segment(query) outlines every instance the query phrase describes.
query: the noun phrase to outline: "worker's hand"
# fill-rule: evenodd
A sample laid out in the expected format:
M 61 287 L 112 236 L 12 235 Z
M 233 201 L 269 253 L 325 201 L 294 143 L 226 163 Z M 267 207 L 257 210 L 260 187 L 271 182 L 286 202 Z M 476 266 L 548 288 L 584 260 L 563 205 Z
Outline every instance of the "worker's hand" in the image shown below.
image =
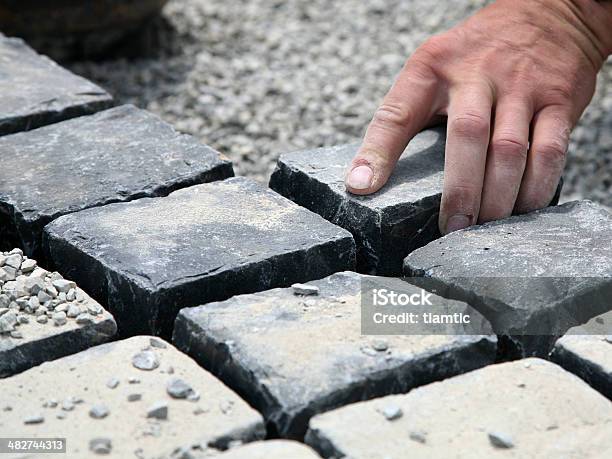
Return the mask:
M 377 191 L 385 184 L 401 154 L 413 136 L 427 126 L 448 116 L 444 184 L 439 223 L 443 235 L 479 222 L 484 222 L 545 207 L 552 199 L 564 166 L 569 134 L 593 95 L 597 73 L 612 48 L 612 15 L 594 0 L 499 0 L 455 28 L 424 43 L 409 59 L 371 121 L 360 149 L 347 171 L 346 184 L 348 191 L 357 194 L 367 194 Z

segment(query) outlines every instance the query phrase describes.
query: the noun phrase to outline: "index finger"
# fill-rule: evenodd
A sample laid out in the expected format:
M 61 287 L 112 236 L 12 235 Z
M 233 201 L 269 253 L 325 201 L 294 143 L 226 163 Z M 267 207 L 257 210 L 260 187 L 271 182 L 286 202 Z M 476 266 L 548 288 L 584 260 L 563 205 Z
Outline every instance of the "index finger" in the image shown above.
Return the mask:
M 355 194 L 370 194 L 380 189 L 387 181 L 396 163 L 411 139 L 427 125 L 438 109 L 438 104 L 440 84 L 433 71 L 425 65 L 409 60 L 375 113 L 368 127 L 360 149 L 348 168 L 346 180 L 347 190 Z

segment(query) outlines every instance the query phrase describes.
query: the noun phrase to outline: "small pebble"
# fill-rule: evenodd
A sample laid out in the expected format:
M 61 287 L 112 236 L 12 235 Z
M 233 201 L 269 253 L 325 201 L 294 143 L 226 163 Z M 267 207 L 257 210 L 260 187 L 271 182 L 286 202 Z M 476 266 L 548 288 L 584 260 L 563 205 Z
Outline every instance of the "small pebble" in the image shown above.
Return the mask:
M 383 416 L 389 421 L 397 420 L 403 416 L 403 412 L 400 407 L 399 407 L 395 405 L 389 405 L 384 408 L 382 412 Z
M 91 417 L 95 419 L 102 419 L 108 416 L 110 412 L 110 411 L 106 405 L 102 404 L 97 404 L 93 406 L 92 406 L 89 412 L 90 417 Z
M 387 350 L 388 348 L 388 343 L 384 340 L 377 340 L 372 343 L 372 348 L 377 351 L 379 352 L 383 352 Z
M 417 431 L 413 431 L 409 433 L 409 438 L 414 441 L 423 444 L 427 443 L 426 442 L 426 433 Z
M 119 379 L 115 377 L 113 377 L 107 381 L 106 386 L 111 389 L 115 389 L 120 383 Z
M 168 416 L 168 406 L 166 402 L 158 401 L 149 407 L 147 414 L 147 418 L 152 418 L 160 420 L 166 420 Z
M 313 295 L 318 295 L 320 290 L 319 287 L 312 285 L 298 283 L 292 284 L 293 293 L 296 295 L 306 296 Z
M 128 402 L 132 402 L 139 401 L 142 399 L 142 395 L 139 393 L 131 393 L 133 394 L 129 394 L 127 397 Z
M 150 371 L 158 368 L 160 363 L 155 353 L 148 351 L 141 351 L 133 356 L 132 361 L 133 366 L 141 370 Z
M 178 378 L 172 378 L 167 385 L 166 389 L 168 394 L 172 397 L 178 399 L 184 399 L 194 393 L 193 389 L 183 380 Z
M 39 424 L 43 423 L 44 422 L 44 418 L 43 416 L 39 414 L 35 414 L 24 419 L 24 424 L 28 425 Z
M 150 344 L 152 348 L 166 349 L 167 347 L 167 345 L 163 342 L 160 340 L 155 338 L 151 338 L 150 340 Z
M 62 326 L 66 324 L 67 322 L 67 317 L 65 313 L 66 312 L 60 311 L 62 312 L 55 312 L 52 317 L 53 321 L 54 321 L 54 325 L 58 326 Z
M 89 448 L 94 454 L 103 455 L 107 455 L 111 453 L 112 449 L 112 441 L 108 438 L 101 437 L 90 440 L 89 444 Z
M 515 447 L 511 437 L 505 433 L 499 432 L 489 432 L 488 437 L 490 442 L 494 447 L 502 449 L 509 449 Z

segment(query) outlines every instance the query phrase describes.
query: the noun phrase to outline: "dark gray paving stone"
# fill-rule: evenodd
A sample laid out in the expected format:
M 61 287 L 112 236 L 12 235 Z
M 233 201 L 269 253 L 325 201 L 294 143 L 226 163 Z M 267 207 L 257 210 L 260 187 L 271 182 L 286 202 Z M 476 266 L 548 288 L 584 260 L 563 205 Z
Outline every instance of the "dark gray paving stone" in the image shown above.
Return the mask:
M 0 113 L 0 135 L 24 131 L 78 116 L 90 114 L 108 107 L 112 105 L 112 97 L 98 86 L 68 71 L 46 57 L 38 54 L 20 39 L 14 38 L 7 38 L 0 34 L 0 91 L 2 98 Z
M 233 178 L 223 181 L 195 186 L 177 191 L 164 198 L 142 199 L 126 203 L 113 204 L 60 217 L 45 228 L 45 242 L 49 257 L 62 273 L 77 280 L 81 286 L 108 308 L 115 315 L 121 333 L 151 332 L 171 335 L 174 319 L 180 308 L 226 299 L 240 293 L 247 293 L 309 280 L 354 267 L 355 245 L 350 233 L 250 180 L 243 178 Z
M 270 181 L 270 187 L 299 204 L 321 215 L 328 220 L 345 228 L 354 235 L 358 250 L 358 270 L 365 273 L 384 275 L 401 275 L 402 259 L 413 250 L 439 237 L 437 218 L 442 188 L 445 140 L 445 128 L 437 128 L 424 131 L 413 139 L 402 156 L 389 182 L 377 193 L 367 196 L 353 195 L 345 191 L 344 178 L 345 170 L 357 151 L 358 145 L 346 145 L 282 154 Z
M 0 251 L 0 274 L 6 274 L 7 262 L 17 266 L 16 273 L 16 280 L 4 282 L 0 280 L 0 379 L 26 370 L 44 362 L 69 355 L 110 340 L 115 335 L 117 328 L 113 317 L 83 291 L 69 282 L 69 302 L 65 296 L 60 300 L 53 284 L 61 286 L 61 281 L 57 273 L 50 273 L 38 267 L 32 269 L 33 259 L 22 259 L 20 252 L 14 252 L 8 257 Z M 57 325 L 53 319 L 54 309 L 58 311 L 70 309 L 71 313 Z M 39 298 L 43 299 L 48 298 L 48 302 L 40 303 Z M 53 292 L 55 298 L 46 292 Z
M 509 343 L 521 355 L 547 355 L 556 338 L 572 327 L 584 323 L 593 317 L 610 309 L 609 299 L 612 295 L 612 215 L 600 206 L 588 201 L 576 201 L 528 214 L 452 233 L 410 254 L 405 260 L 405 273 L 409 276 L 425 276 L 424 281 L 444 296 L 466 301 L 477 309 L 490 320 L 498 334 L 514 336 Z
M 577 375 L 584 380 L 591 386 L 612 400 L 612 312 L 608 312 L 590 320 L 587 324 L 570 329 L 567 333 L 556 342 L 550 358 L 569 371 Z
M 75 458 L 98 457 L 90 451 L 90 442 L 97 438 L 107 438 L 111 446 L 111 457 L 123 458 L 136 457 L 156 458 L 191 457 L 174 455 L 175 451 L 198 451 L 206 447 L 225 449 L 234 442 L 246 442 L 263 439 L 265 432 L 262 417 L 232 391 L 186 356 L 167 343 L 164 348 L 151 346 L 151 337 L 139 336 L 127 340 L 104 344 L 71 356 L 50 362 L 3 380 L 0 395 L 0 430 L 5 437 L 66 438 L 67 452 L 66 457 Z M 199 396 L 199 400 L 175 399 L 166 393 L 166 384 L 174 378 L 180 378 L 188 382 Z M 144 350 L 154 353 L 161 365 L 153 371 L 139 370 L 132 365 L 132 356 Z M 104 406 L 108 413 L 104 418 L 96 418 L 89 415 L 93 406 Z M 163 406 L 167 416 L 159 418 L 146 417 L 155 406 Z M 43 422 L 33 425 L 25 425 L 23 420 L 35 414 L 42 416 Z M 128 396 L 135 393 L 142 395 L 139 400 L 128 402 Z M 113 388 L 106 384 L 114 377 L 120 382 Z
M 388 458 L 476 458 L 528 457 L 533 458 L 576 457 L 585 458 L 608 457 L 612 451 L 610 440 L 610 427 L 612 420 L 612 403 L 581 380 L 558 366 L 540 359 L 528 359 L 521 361 L 493 365 L 462 375 L 415 389 L 404 395 L 395 395 L 351 405 L 314 417 L 305 440 L 325 457 L 349 457 L 353 459 Z M 398 409 L 402 415 L 389 421 L 383 413 Z
M 195 308 L 185 308 L 180 312 L 175 325 L 174 338 L 175 345 L 190 355 L 239 393 L 263 414 L 271 431 L 290 438 L 303 438 L 308 421 L 315 414 L 357 401 L 410 390 L 411 388 L 489 364 L 496 359 L 496 336 L 460 335 L 410 335 L 366 336 L 361 333 L 361 280 L 373 278 L 345 271 L 311 283 L 319 288 L 319 295 L 306 297 L 295 294 L 291 288 L 276 289 L 249 295 L 240 295 L 223 302 L 211 303 Z M 417 292 L 421 290 L 398 279 L 375 278 L 399 291 Z M 450 310 L 465 312 L 467 304 L 436 297 Z
M 192 137 L 178 133 L 169 125 L 148 112 L 127 105 L 110 109 L 91 116 L 82 117 L 32 131 L 0 138 L 0 150 L 3 154 L 0 178 L 0 245 L 21 246 L 27 254 L 41 258 L 39 247 L 43 227 L 52 220 L 64 214 L 111 203 L 149 196 L 163 196 L 176 189 L 199 183 L 225 178 L 233 175 L 231 163 L 209 147 L 201 144 Z

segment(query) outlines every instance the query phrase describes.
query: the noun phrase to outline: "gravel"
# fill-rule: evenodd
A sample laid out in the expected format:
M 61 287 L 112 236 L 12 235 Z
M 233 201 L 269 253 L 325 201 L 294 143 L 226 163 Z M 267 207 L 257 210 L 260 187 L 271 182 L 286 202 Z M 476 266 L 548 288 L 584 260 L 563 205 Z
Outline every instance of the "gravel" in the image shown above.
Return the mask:
M 14 249 L 9 252 L 0 252 L 0 338 L 7 335 L 16 339 L 23 339 L 23 333 L 17 329 L 20 325 L 30 323 L 30 317 L 41 325 L 48 324 L 51 317 L 53 325 L 60 327 L 68 323 L 68 319 L 78 317 L 87 318 L 87 323 L 92 323 L 93 317 L 89 313 L 102 314 L 102 308 L 93 312 L 89 310 L 89 306 L 83 303 L 85 297 L 78 290 L 74 282 L 66 280 L 57 272 L 50 272 L 37 266 L 36 261 L 25 256 L 20 249 Z M 58 292 L 58 284 L 63 288 Z
M 374 110 L 409 54 L 430 35 L 444 31 L 486 4 L 487 0 L 457 0 L 450 9 L 425 0 L 386 0 L 329 2 L 325 0 L 237 0 L 233 2 L 218 0 L 171 0 L 164 10 L 162 19 L 152 31 L 153 41 L 162 44 L 152 56 L 130 61 L 122 59 L 98 63 L 78 62 L 70 64 L 72 70 L 102 85 L 122 102 L 128 102 L 153 111 L 182 131 L 195 135 L 233 160 L 238 173 L 266 182 L 280 152 L 353 142 L 360 138 Z M 600 75 L 597 94 L 574 133 L 566 175 L 565 198 L 585 197 L 612 206 L 612 66 L 610 59 Z

